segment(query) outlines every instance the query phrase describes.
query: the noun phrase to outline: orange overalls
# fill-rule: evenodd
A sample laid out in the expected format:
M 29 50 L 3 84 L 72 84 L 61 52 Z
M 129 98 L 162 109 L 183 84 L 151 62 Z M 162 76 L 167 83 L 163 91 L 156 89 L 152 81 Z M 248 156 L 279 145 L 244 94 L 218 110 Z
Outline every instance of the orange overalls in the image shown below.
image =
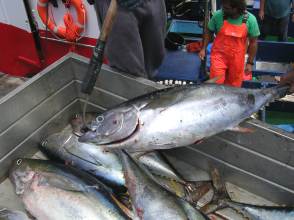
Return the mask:
M 245 63 L 245 56 L 247 49 L 247 38 L 248 32 L 246 24 L 248 16 L 249 15 L 245 13 L 243 21 L 241 25 L 237 25 L 231 24 L 225 19 L 223 25 L 216 37 L 213 44 L 211 55 L 211 61 L 210 78 L 221 77 L 216 83 L 220 84 L 224 84 L 236 87 L 241 87 L 244 77 L 249 77 L 245 75 L 244 67 Z

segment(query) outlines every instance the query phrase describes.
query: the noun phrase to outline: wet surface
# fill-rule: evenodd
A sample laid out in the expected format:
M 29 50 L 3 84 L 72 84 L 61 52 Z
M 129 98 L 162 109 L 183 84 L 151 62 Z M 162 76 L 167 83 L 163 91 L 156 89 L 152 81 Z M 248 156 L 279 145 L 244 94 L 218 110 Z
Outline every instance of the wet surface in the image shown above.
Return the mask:
M 19 86 L 24 83 L 27 79 L 22 77 L 14 77 L 6 75 L 7 74 L 0 73 L 0 98 L 1 98 Z

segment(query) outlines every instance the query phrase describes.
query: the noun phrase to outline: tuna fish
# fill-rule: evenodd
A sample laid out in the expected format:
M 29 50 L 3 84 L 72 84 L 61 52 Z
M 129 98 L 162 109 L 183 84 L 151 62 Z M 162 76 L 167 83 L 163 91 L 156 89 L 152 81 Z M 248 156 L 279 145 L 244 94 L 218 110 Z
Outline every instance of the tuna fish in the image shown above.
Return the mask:
M 133 160 L 132 160 L 130 156 L 123 152 L 121 152 L 122 161 L 126 178 L 126 182 L 133 206 L 134 211 L 139 219 L 150 220 L 158 219 L 165 220 L 171 220 L 169 219 L 178 220 L 203 220 L 207 218 L 199 211 L 195 209 L 188 203 L 182 200 L 175 196 L 153 181 L 153 177 L 149 175 Z
M 151 172 L 152 173 L 158 176 L 160 176 L 171 179 L 183 184 L 186 184 L 186 182 L 177 172 L 170 164 L 161 153 L 157 151 L 141 154 L 135 154 L 137 153 L 132 154 L 132 157 L 138 160 L 140 163 L 145 165 Z
M 117 193 L 122 193 L 126 191 L 125 180 L 123 173 L 122 165 L 120 160 L 115 152 L 105 151 L 103 147 L 89 143 L 84 143 L 78 142 L 78 137 L 72 133 L 72 131 L 67 129 L 59 133 L 52 134 L 41 143 L 41 148 L 50 158 L 59 160 L 66 163 L 74 166 L 77 168 L 92 174 L 104 183 L 112 188 Z M 149 153 L 132 155 L 137 160 L 148 168 L 157 180 L 159 184 L 178 196 L 185 199 L 190 202 L 195 202 L 208 190 L 207 187 L 199 187 L 195 185 L 197 183 L 186 183 L 169 164 L 162 156 L 159 152 L 154 151 Z
M 78 137 L 70 131 L 64 131 L 62 132 L 53 134 L 48 137 L 43 141 L 41 145 L 41 149 L 47 153 L 50 157 L 54 159 L 58 159 L 62 161 L 70 164 L 80 169 L 88 172 L 92 174 L 98 178 L 117 192 L 121 192 L 126 191 L 125 185 L 125 181 L 122 168 L 121 161 L 115 153 L 105 151 L 103 148 L 90 143 L 82 143 L 78 141 Z
M 10 210 L 6 208 L 0 208 L 0 220 L 29 220 L 30 218 L 24 213 L 20 211 L 14 210 Z
M 133 99 L 105 112 L 97 117 L 96 121 L 92 123 L 91 129 L 78 139 L 83 142 L 93 142 L 104 146 L 108 148 L 123 148 L 129 151 L 150 151 L 156 149 L 166 149 L 180 147 L 190 145 L 198 142 L 203 139 L 219 133 L 226 130 L 234 129 L 241 122 L 257 111 L 269 102 L 281 96 L 285 95 L 290 87 L 276 87 L 256 90 L 230 87 L 221 85 L 207 84 L 198 86 L 196 85 L 189 85 L 164 89 Z
M 128 219 L 119 207 L 123 207 L 113 196 L 107 188 L 100 182 L 86 174 L 76 170 L 70 167 L 57 164 L 47 161 L 27 159 L 19 159 L 14 162 L 9 175 L 10 179 L 15 186 L 16 194 L 20 196 L 28 212 L 37 219 L 44 219 L 51 220 L 62 219 L 67 220 L 78 219 L 82 220 L 84 219 L 115 220 Z
M 294 208 L 292 207 L 278 207 L 260 206 L 245 204 L 235 202 L 227 200 L 225 200 L 220 202 L 220 206 L 224 208 L 229 207 L 234 209 L 245 217 L 251 220 L 293 220 L 294 218 Z

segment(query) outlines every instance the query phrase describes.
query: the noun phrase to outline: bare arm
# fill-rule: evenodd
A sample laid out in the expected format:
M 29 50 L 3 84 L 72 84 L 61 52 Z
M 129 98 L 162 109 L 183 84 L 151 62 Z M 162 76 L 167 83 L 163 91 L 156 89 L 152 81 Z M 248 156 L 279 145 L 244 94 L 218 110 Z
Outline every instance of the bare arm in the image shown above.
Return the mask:
M 262 21 L 264 18 L 265 3 L 266 0 L 260 0 L 260 5 L 259 16 Z
M 201 51 L 200 50 L 199 55 L 200 59 L 202 59 L 203 60 L 206 54 L 206 49 L 209 43 L 212 41 L 213 37 L 213 32 L 209 31 L 211 30 L 206 29 L 205 32 L 205 34 L 203 36 L 203 45 Z
M 257 52 L 258 46 L 257 38 L 255 36 L 254 38 L 250 38 L 249 40 L 248 55 L 248 60 L 246 60 L 250 63 L 253 63 L 255 57 Z
M 253 62 L 256 55 L 258 46 L 257 39 L 256 37 L 252 38 L 249 38 L 248 56 L 247 63 L 245 69 L 245 73 L 249 73 L 248 74 L 252 72 L 253 66 Z

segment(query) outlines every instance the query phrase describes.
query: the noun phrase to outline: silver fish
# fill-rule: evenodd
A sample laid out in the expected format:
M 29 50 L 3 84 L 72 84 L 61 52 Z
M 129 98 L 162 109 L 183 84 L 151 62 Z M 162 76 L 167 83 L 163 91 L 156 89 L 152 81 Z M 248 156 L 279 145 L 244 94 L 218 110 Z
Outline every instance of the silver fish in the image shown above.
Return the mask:
M 90 173 L 109 186 L 117 193 L 123 193 L 126 191 L 125 180 L 121 162 L 116 152 L 106 151 L 101 146 L 88 143 L 84 143 L 78 142 L 78 137 L 73 134 L 70 129 L 63 132 L 52 134 L 41 143 L 41 150 L 45 152 L 50 158 L 60 160 L 79 169 Z M 194 183 L 186 183 L 164 159 L 158 152 L 151 152 L 140 156 L 137 154 L 132 156 L 147 167 L 151 171 L 153 176 L 157 179 L 158 183 L 176 195 L 190 202 L 194 202 L 199 198 L 194 196 L 201 191 L 194 187 Z
M 61 219 L 68 220 L 76 219 L 83 220 L 92 220 L 96 219 L 111 220 L 117 219 L 118 220 L 127 219 L 127 217 L 122 211 L 120 205 L 107 188 L 97 180 L 68 166 L 64 166 L 47 161 L 27 159 L 19 159 L 14 162 L 9 174 L 10 179 L 15 186 L 16 194 L 21 197 L 26 209 L 31 215 L 40 220 L 44 219 L 51 220 Z
M 76 167 L 80 169 L 88 172 L 92 174 L 98 178 L 106 184 L 117 191 L 121 192 L 126 191 L 125 185 L 125 181 L 122 168 L 121 161 L 115 153 L 105 151 L 103 147 L 89 143 L 82 143 L 78 141 L 78 137 L 70 131 L 65 131 L 53 134 L 46 138 L 41 144 L 41 149 L 54 159 L 59 159 Z
M 0 220 L 29 220 L 30 218 L 23 212 L 16 210 L 12 210 L 5 208 L 0 208 Z
M 159 151 L 153 151 L 151 152 L 141 154 L 137 154 L 135 153 L 131 154 L 132 158 L 133 158 L 137 159 L 140 163 L 145 165 L 153 174 L 167 178 L 169 178 L 183 184 L 186 184 L 186 182 L 169 163 L 162 155 Z
M 178 87 L 174 87 L 157 91 L 134 99 L 122 104 L 115 108 L 109 110 L 98 116 L 96 121 L 92 123 L 91 131 L 89 131 L 78 139 L 83 142 L 92 142 L 103 145 L 108 148 L 123 148 L 129 151 L 150 151 L 156 149 L 166 149 L 187 146 L 198 142 L 203 139 L 219 133 L 226 130 L 234 129 L 241 122 L 257 111 L 266 104 L 278 97 L 285 95 L 290 87 L 276 87 L 256 90 L 230 87 L 221 85 L 205 84 L 200 86 L 194 85 L 189 85 Z
M 203 220 L 207 218 L 197 210 L 193 208 L 186 202 L 182 200 L 175 196 L 153 181 L 153 179 L 139 167 L 131 157 L 125 153 L 121 152 L 122 161 L 125 173 L 127 186 L 131 199 L 134 209 L 138 219 L 151 220 L 157 219 L 166 220 Z
M 294 220 L 294 207 L 279 207 L 259 206 L 246 204 L 225 200 L 227 201 L 221 201 L 221 206 L 224 207 L 229 207 L 234 209 L 240 213 L 245 217 L 251 220 Z

